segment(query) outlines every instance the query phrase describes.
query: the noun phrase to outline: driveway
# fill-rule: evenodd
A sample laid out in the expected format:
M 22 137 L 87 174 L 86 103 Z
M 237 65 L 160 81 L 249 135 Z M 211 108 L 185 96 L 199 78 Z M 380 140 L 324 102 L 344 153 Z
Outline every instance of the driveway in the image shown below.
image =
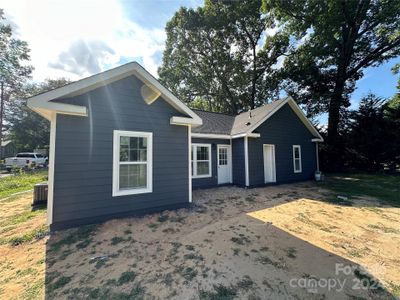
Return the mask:
M 359 299 L 389 299 L 393 296 L 388 291 L 398 291 L 400 283 L 398 254 L 400 247 L 400 209 L 382 205 L 373 199 L 362 198 L 350 200 L 346 203 L 335 203 L 332 192 L 321 189 L 312 182 L 245 190 L 234 187 L 225 187 L 193 192 L 194 207 L 137 218 L 131 218 L 110 221 L 101 225 L 82 227 L 77 230 L 68 230 L 52 235 L 46 246 L 46 296 L 50 298 L 65 298 L 82 299 L 86 298 L 203 299 Z

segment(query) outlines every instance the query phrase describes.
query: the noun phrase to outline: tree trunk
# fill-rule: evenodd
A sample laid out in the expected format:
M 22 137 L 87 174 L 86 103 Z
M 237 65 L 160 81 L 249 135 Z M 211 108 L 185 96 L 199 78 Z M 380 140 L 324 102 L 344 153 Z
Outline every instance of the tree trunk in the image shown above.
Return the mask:
M 253 66 L 252 83 L 252 87 L 250 108 L 253 109 L 255 108 L 255 101 L 256 87 L 257 71 L 256 50 L 256 45 L 253 44 L 252 46 L 253 54 Z
M 1 86 L 0 87 L 1 91 L 0 98 L 0 160 L 2 157 L 2 149 L 1 144 L 2 146 L 2 142 L 3 134 L 2 136 L 3 130 L 3 124 L 4 106 L 4 100 L 5 102 L 4 95 L 4 84 L 5 83 L 1 82 Z

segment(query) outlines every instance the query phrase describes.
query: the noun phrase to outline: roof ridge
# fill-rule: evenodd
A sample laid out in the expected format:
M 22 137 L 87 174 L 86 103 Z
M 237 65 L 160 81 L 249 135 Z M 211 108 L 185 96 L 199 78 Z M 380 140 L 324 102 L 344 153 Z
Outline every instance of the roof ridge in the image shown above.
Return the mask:
M 205 110 L 190 108 L 194 111 L 197 111 L 209 113 L 224 115 L 232 117 L 236 117 L 238 115 L 227 114 L 229 113 L 218 112 L 214 112 Z

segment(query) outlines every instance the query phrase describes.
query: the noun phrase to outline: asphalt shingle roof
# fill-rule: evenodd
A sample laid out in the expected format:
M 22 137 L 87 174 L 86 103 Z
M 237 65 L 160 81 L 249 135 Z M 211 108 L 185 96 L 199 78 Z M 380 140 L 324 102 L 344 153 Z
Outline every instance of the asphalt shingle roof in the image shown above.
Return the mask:
M 262 106 L 249 111 L 244 112 L 236 116 L 233 116 L 225 114 L 209 112 L 198 110 L 194 110 L 197 115 L 203 120 L 203 125 L 193 128 L 191 132 L 196 133 L 221 134 L 233 135 L 246 133 L 250 127 L 261 122 L 264 118 L 271 114 L 273 110 L 283 102 L 287 99 L 284 98 Z

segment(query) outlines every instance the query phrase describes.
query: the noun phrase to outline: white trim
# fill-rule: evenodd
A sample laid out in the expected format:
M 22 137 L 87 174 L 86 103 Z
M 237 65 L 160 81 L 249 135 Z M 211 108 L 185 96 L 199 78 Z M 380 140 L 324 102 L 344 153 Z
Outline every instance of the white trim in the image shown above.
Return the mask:
M 47 220 L 47 224 L 50 225 L 53 223 L 53 217 L 54 195 L 54 185 L 55 163 L 55 156 L 56 136 L 57 114 L 53 112 L 50 117 L 50 139 L 49 154 L 48 177 L 48 187 Z
M 323 139 L 315 138 L 310 141 L 312 142 L 323 142 L 324 140 Z
M 211 144 L 201 143 L 192 143 L 191 145 L 193 153 L 193 174 L 195 174 L 191 177 L 194 179 L 203 178 L 208 178 L 212 176 L 212 151 Z M 209 172 L 208 174 L 200 175 L 196 175 L 197 173 L 197 151 L 193 151 L 193 147 L 207 147 L 208 149 L 209 154 L 208 156 Z
M 36 109 L 51 110 L 60 113 L 69 113 L 81 115 L 87 115 L 86 107 L 56 102 L 49 102 L 52 100 L 76 96 L 129 76 L 134 75 L 140 79 L 149 89 L 156 91 L 158 90 L 163 99 L 178 111 L 191 117 L 192 125 L 201 125 L 203 120 L 182 102 L 178 99 L 156 79 L 141 66 L 136 62 L 131 62 L 104 72 L 91 76 L 64 86 L 35 96 L 28 99 L 27 105 L 32 109 Z M 143 100 L 149 102 L 147 98 Z
M 244 133 L 240 134 L 232 135 L 232 139 L 241 138 L 243 137 L 258 138 L 261 136 L 260 133 L 255 133 L 247 132 L 249 133 Z
M 123 131 L 119 130 L 114 130 L 113 133 L 113 185 L 112 196 L 114 197 L 119 196 L 139 194 L 152 192 L 152 180 L 153 158 L 152 156 L 153 150 L 152 132 Z M 120 136 L 137 137 L 143 137 L 147 138 L 147 163 L 146 161 L 147 171 L 146 188 L 119 190 L 119 171 L 121 162 L 120 161 Z
M 245 163 L 245 185 L 248 186 L 249 186 L 249 169 L 248 152 L 248 138 L 246 135 L 244 138 L 244 145 Z
M 219 149 L 221 148 L 225 148 L 229 149 L 227 150 L 229 169 L 229 179 L 228 183 L 232 183 L 232 168 L 232 149 L 230 144 L 217 144 L 217 155 L 216 159 L 217 167 L 217 183 L 220 184 L 219 181 L 218 171 L 219 165 Z M 221 183 L 224 184 L 226 183 Z
M 263 164 L 264 170 L 264 183 L 272 183 L 276 182 L 276 166 L 275 149 L 275 145 L 273 144 L 263 144 L 263 158 L 264 166 Z M 272 147 L 273 155 L 273 176 L 272 181 L 266 181 L 265 166 L 266 162 L 265 151 L 266 146 L 268 147 Z
M 215 138 L 216 139 L 231 139 L 231 137 L 230 135 L 220 134 L 214 134 L 196 133 L 191 133 L 191 137 L 194 138 L 207 138 L 211 139 Z
M 258 138 L 261 136 L 260 133 L 245 133 L 233 135 L 217 134 L 197 133 L 192 133 L 192 138 L 200 138 L 219 139 L 232 139 L 248 137 L 254 138 Z
M 190 125 L 195 126 L 202 125 L 198 121 L 191 118 L 182 117 L 174 116 L 170 118 L 170 124 L 173 125 L 182 125 L 186 126 Z
M 188 176 L 189 188 L 189 203 L 193 202 L 192 201 L 192 172 L 191 153 L 192 149 L 191 140 L 191 127 L 189 124 L 188 129 L 188 167 L 189 173 L 188 171 L 189 178 Z
M 294 173 L 302 173 L 302 163 L 301 146 L 299 145 L 293 145 L 292 148 L 293 161 Z M 296 171 L 295 159 L 296 161 L 295 154 L 295 149 L 298 149 L 299 155 L 299 167 L 301 167 L 297 170 Z

